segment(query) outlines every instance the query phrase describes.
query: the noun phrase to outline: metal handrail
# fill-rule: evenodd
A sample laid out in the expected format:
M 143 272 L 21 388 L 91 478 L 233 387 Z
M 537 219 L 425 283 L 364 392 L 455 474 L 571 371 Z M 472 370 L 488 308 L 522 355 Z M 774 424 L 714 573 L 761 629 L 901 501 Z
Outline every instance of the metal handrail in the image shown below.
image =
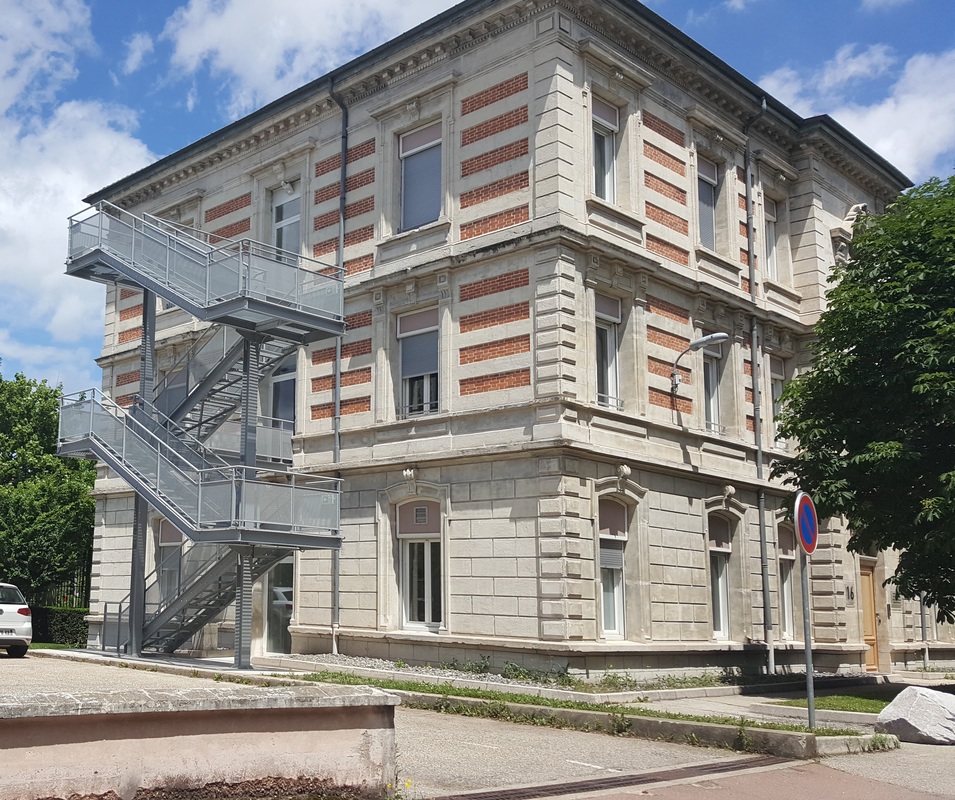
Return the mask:
M 249 239 L 233 240 L 224 239 L 214 246 L 174 229 L 168 223 L 158 224 L 149 217 L 138 217 L 105 201 L 101 202 L 69 217 L 69 255 L 71 260 L 96 247 L 105 249 L 135 269 L 166 285 L 179 296 L 204 307 L 238 297 L 260 297 L 317 315 L 341 319 L 343 315 L 343 268 Z
M 98 389 L 61 397 L 59 440 L 61 444 L 89 439 L 99 442 L 106 452 L 112 453 L 146 487 L 168 503 L 192 531 L 224 528 L 281 530 L 291 534 L 326 530 L 338 535 L 341 480 L 290 472 L 284 482 L 258 479 L 259 468 L 248 466 L 218 465 L 196 468 Z M 123 427 L 119 441 L 112 441 L 96 430 L 95 415 L 98 406 Z M 187 508 L 170 490 L 186 494 Z M 136 458 L 150 459 L 148 463 L 135 463 Z M 150 478 L 149 469 L 155 469 L 155 478 Z M 88 424 L 81 423 L 88 414 Z
M 225 467 L 230 467 L 229 463 L 214 450 L 206 445 L 192 434 L 167 416 L 154 405 L 139 395 L 135 395 L 133 399 L 133 405 L 141 408 L 146 412 L 147 417 L 155 421 L 158 427 L 171 433 L 176 441 L 181 443 L 194 452 L 209 464 Z
M 201 334 L 173 365 L 168 368 L 162 380 L 157 383 L 154 393 L 158 398 L 168 387 L 171 381 L 178 376 L 183 369 L 188 369 L 189 362 L 194 360 L 197 355 L 219 335 L 227 338 L 228 334 L 223 332 L 232 331 L 233 329 L 220 325 L 212 324 L 203 330 Z M 191 387 L 187 381 L 186 388 L 187 394 Z M 226 351 L 229 347 L 223 346 L 222 351 Z

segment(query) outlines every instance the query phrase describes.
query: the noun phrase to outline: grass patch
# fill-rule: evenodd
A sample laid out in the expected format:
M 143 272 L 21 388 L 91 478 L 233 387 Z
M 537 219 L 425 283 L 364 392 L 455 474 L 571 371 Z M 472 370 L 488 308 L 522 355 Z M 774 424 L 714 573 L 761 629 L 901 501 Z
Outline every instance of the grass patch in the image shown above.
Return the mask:
M 303 680 L 344 685 L 364 685 L 384 689 L 435 695 L 444 699 L 438 705 L 438 710 L 445 712 L 559 727 L 572 727 L 569 723 L 550 715 L 525 714 L 511 710 L 507 704 L 529 705 L 541 708 L 580 710 L 614 714 L 613 730 L 619 732 L 629 728 L 625 717 L 643 717 L 728 725 L 744 728 L 754 728 L 798 732 L 813 732 L 819 735 L 858 735 L 854 730 L 827 728 L 810 728 L 796 724 L 754 721 L 740 717 L 702 716 L 655 710 L 650 708 L 608 703 L 596 703 L 546 698 L 528 694 L 432 684 L 409 680 L 363 678 L 340 672 L 320 671 L 298 677 Z M 468 698 L 488 701 L 478 707 L 455 702 L 453 698 Z M 415 703 L 407 703 L 411 707 L 416 707 Z M 433 707 L 422 703 L 420 707 Z
M 819 696 L 815 698 L 815 708 L 821 710 L 827 710 L 878 714 L 883 709 L 894 699 L 894 692 L 892 696 L 874 696 L 840 695 Z M 778 705 L 804 708 L 808 708 L 808 701 L 804 699 L 797 699 L 775 703 Z
M 815 695 L 815 709 L 826 710 L 871 713 L 877 714 L 890 703 L 894 700 L 897 695 L 907 687 L 903 685 L 891 685 L 887 686 L 866 687 L 854 692 L 848 693 Z M 806 708 L 808 704 L 806 698 L 797 699 L 777 702 L 777 705 Z M 931 687 L 933 691 L 938 691 L 950 694 L 955 694 L 955 685 Z
M 31 642 L 29 649 L 32 650 L 64 650 L 77 649 L 76 645 L 53 643 Z

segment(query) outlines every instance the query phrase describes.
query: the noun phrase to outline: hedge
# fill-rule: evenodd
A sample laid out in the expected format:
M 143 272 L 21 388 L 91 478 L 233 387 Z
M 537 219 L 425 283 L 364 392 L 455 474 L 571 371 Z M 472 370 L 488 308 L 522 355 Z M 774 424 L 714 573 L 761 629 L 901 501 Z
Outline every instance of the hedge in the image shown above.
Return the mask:
M 32 609 L 33 636 L 34 642 L 60 644 L 75 647 L 84 647 L 87 642 L 88 626 L 83 618 L 89 613 L 89 609 L 83 608 L 70 608 L 41 606 Z

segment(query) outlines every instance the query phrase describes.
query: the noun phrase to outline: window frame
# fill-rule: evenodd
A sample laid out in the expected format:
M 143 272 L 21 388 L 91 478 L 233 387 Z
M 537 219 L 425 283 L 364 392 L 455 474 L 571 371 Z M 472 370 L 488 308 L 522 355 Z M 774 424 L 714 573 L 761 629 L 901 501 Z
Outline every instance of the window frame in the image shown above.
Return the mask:
M 778 581 L 779 603 L 779 618 L 780 638 L 785 641 L 791 641 L 795 639 L 796 627 L 794 579 L 796 572 L 796 548 L 795 531 L 789 526 L 780 526 L 777 531 Z M 783 536 L 790 536 L 791 547 L 783 548 Z
M 396 533 L 399 543 L 399 589 L 402 614 L 402 628 L 410 630 L 439 631 L 445 624 L 445 583 L 443 525 L 439 502 L 433 499 L 411 498 L 394 506 Z M 435 515 L 427 514 L 425 522 L 418 523 L 417 509 L 434 507 Z M 402 526 L 403 514 L 401 510 L 406 507 L 411 511 L 411 531 Z M 418 613 L 415 607 L 419 602 L 424 613 Z M 417 590 L 420 585 L 420 596 Z
M 294 431 L 297 420 L 297 353 L 292 353 L 284 359 L 280 365 L 268 376 L 269 419 L 271 426 L 284 429 L 289 426 Z M 279 416 L 277 406 L 280 400 L 279 393 L 291 383 L 291 417 Z
M 722 515 L 716 514 L 707 514 L 707 553 L 709 568 L 711 625 L 714 639 L 721 641 L 729 640 L 731 628 L 730 589 L 730 573 L 734 534 L 734 523 Z M 714 543 L 714 521 L 726 526 L 726 543 Z
M 293 181 L 286 181 L 271 190 L 270 225 L 270 242 L 276 249 L 294 256 L 294 259 L 282 259 L 297 262 L 301 255 L 302 245 L 302 204 L 301 181 L 297 179 Z M 294 226 L 296 227 L 295 246 L 292 250 L 285 244 L 283 231 Z M 296 212 L 283 219 L 277 221 L 276 216 L 279 209 L 296 204 L 293 208 Z M 276 202 L 283 194 L 288 196 L 280 201 Z
M 770 280 L 778 281 L 779 268 L 778 235 L 777 225 L 778 219 L 778 208 L 776 200 L 764 195 L 763 202 L 764 226 L 764 242 L 763 247 L 764 251 L 763 270 L 764 277 Z
M 721 434 L 725 431 L 725 427 L 722 423 L 722 414 L 720 394 L 720 384 L 722 380 L 724 358 L 721 342 L 707 346 L 702 349 L 702 359 L 703 425 L 704 429 L 709 433 Z
M 443 163 L 444 139 L 443 121 L 439 119 L 428 122 L 398 135 L 397 151 L 399 164 L 398 207 L 399 226 L 396 232 L 401 233 L 422 228 L 441 219 L 444 205 L 443 189 L 444 181 L 444 167 Z M 414 158 L 437 148 L 437 186 L 433 188 L 434 196 L 429 192 L 426 199 L 432 202 L 437 201 L 434 215 L 427 214 L 428 219 L 415 217 L 409 221 L 408 215 L 421 207 L 422 203 L 420 199 L 413 203 L 408 202 L 407 192 L 409 177 L 407 173 L 409 164 L 418 164 L 420 160 Z M 423 134 L 433 129 L 437 135 L 417 144 L 411 144 L 406 151 L 405 146 L 406 141 Z M 433 164 L 424 163 L 426 171 L 423 177 L 428 177 L 427 170 L 429 166 L 433 171 Z
M 182 551 L 186 536 L 169 520 L 161 519 L 156 534 L 157 560 L 156 569 L 160 590 L 160 597 L 165 601 L 170 601 L 179 595 L 182 577 Z
M 721 177 L 722 169 L 719 163 L 703 155 L 697 154 L 697 160 L 697 238 L 701 247 L 717 253 L 718 237 L 719 205 L 722 183 Z M 707 192 L 712 202 L 708 205 L 704 205 L 704 192 L 702 188 L 705 184 L 708 188 Z M 709 237 L 704 239 L 704 217 L 709 223 Z M 712 167 L 712 175 L 708 174 L 710 169 L 704 171 L 703 166 Z
M 623 639 L 626 635 L 625 595 L 626 591 L 626 548 L 632 509 L 629 505 L 612 497 L 597 497 L 597 551 L 600 604 L 601 609 L 599 622 L 603 639 Z M 615 526 L 609 515 L 602 513 L 605 503 L 620 507 L 614 512 L 622 515 L 622 520 L 617 520 L 620 524 Z M 605 566 L 605 560 L 616 562 L 618 558 L 613 554 L 619 552 L 619 566 L 615 564 Z
M 618 135 L 621 129 L 620 120 L 620 107 L 593 95 L 591 102 L 591 190 L 594 196 L 608 203 L 615 204 L 617 200 L 616 195 L 616 166 L 618 143 Z
M 438 306 L 401 314 L 396 319 L 396 338 L 399 344 L 398 367 L 400 394 L 400 401 L 397 413 L 399 420 L 440 412 L 440 316 Z M 406 342 L 412 339 L 426 336 L 434 339 L 434 371 L 405 374 Z M 402 331 L 402 321 L 416 317 L 420 318 L 434 314 L 434 323 L 415 327 L 405 332 Z M 412 403 L 412 396 L 420 378 L 421 399 Z
M 618 410 L 623 410 L 623 403 L 619 396 L 620 387 L 619 376 L 620 325 L 622 321 L 622 304 L 619 298 L 595 293 L 595 348 L 594 352 L 595 374 L 595 393 L 597 405 Z M 605 358 L 601 360 L 601 351 Z M 614 312 L 612 305 L 617 306 Z
M 769 368 L 770 394 L 773 413 L 772 417 L 773 439 L 774 446 L 778 449 L 784 450 L 788 449 L 788 443 L 786 439 L 780 439 L 778 434 L 777 419 L 782 409 L 781 396 L 785 389 L 786 379 L 786 370 L 785 361 L 782 357 L 769 354 Z

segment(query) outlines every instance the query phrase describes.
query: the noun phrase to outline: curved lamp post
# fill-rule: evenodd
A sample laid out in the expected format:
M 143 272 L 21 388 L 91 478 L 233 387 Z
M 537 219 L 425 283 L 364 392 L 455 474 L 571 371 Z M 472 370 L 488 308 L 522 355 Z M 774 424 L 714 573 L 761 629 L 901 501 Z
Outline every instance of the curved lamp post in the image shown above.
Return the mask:
M 677 356 L 672 365 L 671 378 L 671 393 L 675 395 L 682 380 L 682 376 L 679 374 L 678 367 L 680 359 L 689 352 L 694 352 L 708 345 L 721 343 L 729 339 L 729 334 L 722 332 L 717 332 L 692 340 L 687 348 Z

